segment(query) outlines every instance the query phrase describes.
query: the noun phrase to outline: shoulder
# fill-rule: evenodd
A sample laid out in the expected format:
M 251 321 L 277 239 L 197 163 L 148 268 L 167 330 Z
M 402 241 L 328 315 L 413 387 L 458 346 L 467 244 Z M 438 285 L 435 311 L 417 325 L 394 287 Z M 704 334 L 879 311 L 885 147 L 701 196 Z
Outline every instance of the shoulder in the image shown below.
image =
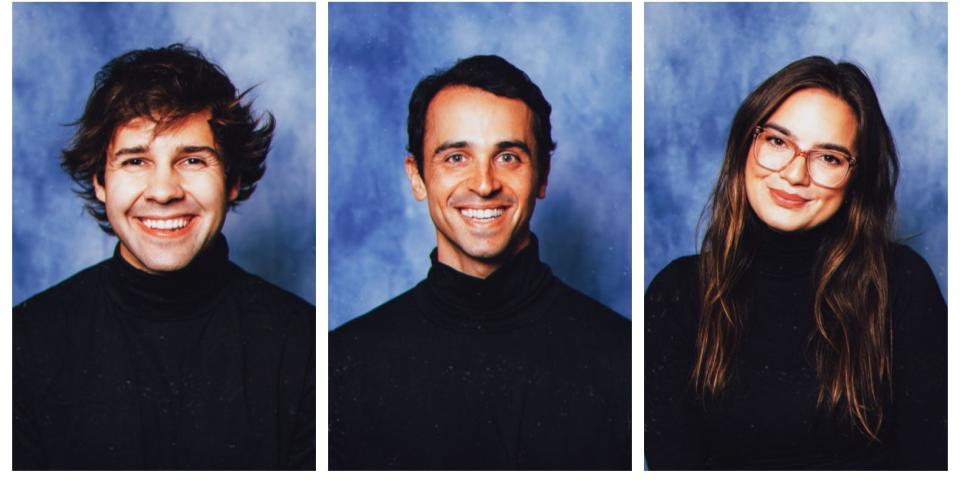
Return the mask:
M 573 288 L 558 278 L 556 282 L 557 289 L 556 304 L 566 315 L 589 319 L 591 328 L 607 329 L 617 331 L 629 331 L 630 322 L 627 318 L 591 297 Z
M 231 302 L 238 307 L 240 313 L 246 318 L 259 319 L 267 324 L 268 328 L 282 327 L 286 330 L 307 331 L 311 332 L 315 330 L 316 318 L 316 310 L 315 306 L 295 295 L 231 263 L 230 268 L 231 276 L 228 293 L 231 297 Z
M 419 285 L 386 302 L 366 313 L 343 324 L 331 332 L 331 341 L 341 342 L 350 339 L 356 340 L 360 337 L 379 336 L 391 336 L 403 329 L 399 325 L 405 319 L 416 313 L 415 291 Z
M 256 275 L 247 272 L 235 264 L 231 264 L 234 285 L 237 287 L 237 292 L 247 296 L 247 303 L 259 304 L 267 308 L 280 308 L 286 310 L 305 312 L 310 311 L 315 311 L 315 306 L 296 295 L 273 284 Z
M 644 325 L 646 338 L 658 337 L 680 339 L 688 339 L 693 337 L 699 321 L 699 312 L 701 300 L 699 296 L 699 275 L 698 268 L 699 256 L 691 255 L 675 259 L 657 274 L 647 288 L 644 300 Z
M 909 329 L 920 329 L 935 325 L 939 328 L 946 328 L 946 306 L 937 280 L 930 266 L 922 256 L 908 246 L 895 244 L 888 262 L 888 273 L 891 292 L 895 327 L 899 333 Z
M 79 272 L 59 283 L 25 300 L 13 308 L 14 332 L 27 328 L 41 327 L 65 318 L 65 314 L 81 310 L 99 294 L 103 269 L 107 261 L 103 261 Z
M 892 279 L 899 282 L 910 281 L 937 282 L 931 268 L 927 262 L 923 257 L 910 247 L 902 244 L 897 243 L 893 245 L 891 258 L 888 263 L 889 273 Z
M 672 298 L 679 299 L 692 291 L 695 292 L 698 287 L 699 279 L 698 269 L 699 255 L 691 255 L 677 258 L 671 262 L 658 273 L 648 285 L 645 297 L 647 301 L 660 301 Z

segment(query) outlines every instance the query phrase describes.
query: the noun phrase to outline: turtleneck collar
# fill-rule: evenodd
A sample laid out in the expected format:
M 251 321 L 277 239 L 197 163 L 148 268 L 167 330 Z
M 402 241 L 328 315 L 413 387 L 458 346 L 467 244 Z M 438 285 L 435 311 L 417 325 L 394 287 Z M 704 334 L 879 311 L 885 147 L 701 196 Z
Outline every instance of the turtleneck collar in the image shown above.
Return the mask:
M 180 270 L 164 274 L 151 274 L 135 268 L 120 255 L 119 242 L 113 256 L 107 263 L 108 291 L 118 307 L 140 317 L 161 321 L 187 320 L 212 308 L 216 295 L 221 291 L 229 276 L 228 246 L 224 235 L 218 234 L 217 238 L 186 267 Z
M 517 324 L 527 320 L 533 320 L 528 307 L 538 300 L 554 278 L 549 267 L 540 261 L 538 240 L 532 233 L 529 244 L 486 278 L 477 278 L 458 271 L 438 261 L 436 248 L 431 254 L 431 268 L 420 289 L 423 293 L 420 297 L 421 306 L 427 310 L 430 317 L 473 330 L 487 331 Z
M 813 228 L 797 232 L 781 232 L 774 230 L 751 214 L 750 227 L 755 234 L 756 244 L 756 261 L 761 273 L 779 275 L 810 274 L 816 265 L 821 245 L 835 233 L 835 229 L 838 223 L 837 215 L 826 222 Z

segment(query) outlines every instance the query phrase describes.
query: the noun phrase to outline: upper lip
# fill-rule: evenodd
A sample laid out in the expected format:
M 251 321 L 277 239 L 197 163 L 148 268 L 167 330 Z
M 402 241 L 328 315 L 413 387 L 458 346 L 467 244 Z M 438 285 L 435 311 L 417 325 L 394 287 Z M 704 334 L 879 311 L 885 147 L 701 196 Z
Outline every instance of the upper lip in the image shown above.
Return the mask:
M 170 220 L 184 218 L 189 218 L 195 216 L 194 214 L 184 213 L 185 214 L 169 215 L 135 215 L 135 217 L 139 219 L 150 220 Z
M 791 201 L 808 201 L 809 199 L 797 194 L 792 194 L 785 191 L 774 188 L 770 188 L 771 192 L 772 192 L 785 199 Z
M 509 207 L 506 205 L 458 205 L 454 208 L 461 209 L 474 209 L 478 210 L 497 209 L 504 209 Z

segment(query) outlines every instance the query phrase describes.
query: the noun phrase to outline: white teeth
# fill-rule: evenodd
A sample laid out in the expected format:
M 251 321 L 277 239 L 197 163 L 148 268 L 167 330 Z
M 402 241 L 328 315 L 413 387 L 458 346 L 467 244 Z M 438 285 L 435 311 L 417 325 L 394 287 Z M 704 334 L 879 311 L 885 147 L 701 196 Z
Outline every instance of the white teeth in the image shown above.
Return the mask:
M 178 218 L 174 219 L 157 220 L 151 219 L 143 219 L 142 222 L 148 227 L 152 229 L 169 230 L 173 230 L 183 228 L 189 223 L 187 218 Z
M 481 219 L 486 219 L 498 217 L 502 215 L 505 209 L 502 208 L 496 208 L 492 209 L 461 209 L 462 214 L 468 218 Z

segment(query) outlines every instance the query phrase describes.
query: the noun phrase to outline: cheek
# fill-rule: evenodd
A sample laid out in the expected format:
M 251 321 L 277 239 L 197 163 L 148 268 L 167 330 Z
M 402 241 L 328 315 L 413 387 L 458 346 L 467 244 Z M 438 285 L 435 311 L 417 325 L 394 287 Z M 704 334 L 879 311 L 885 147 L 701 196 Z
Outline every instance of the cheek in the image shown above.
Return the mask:
M 137 178 L 124 175 L 116 174 L 112 175 L 107 172 L 104 179 L 105 206 L 109 210 L 125 209 L 134 203 L 139 194 L 142 189 L 139 185 L 140 183 Z
M 193 196 L 198 202 L 212 206 L 226 204 L 228 201 L 225 182 L 225 177 L 212 172 L 208 173 L 204 173 L 184 178 L 182 187 Z

